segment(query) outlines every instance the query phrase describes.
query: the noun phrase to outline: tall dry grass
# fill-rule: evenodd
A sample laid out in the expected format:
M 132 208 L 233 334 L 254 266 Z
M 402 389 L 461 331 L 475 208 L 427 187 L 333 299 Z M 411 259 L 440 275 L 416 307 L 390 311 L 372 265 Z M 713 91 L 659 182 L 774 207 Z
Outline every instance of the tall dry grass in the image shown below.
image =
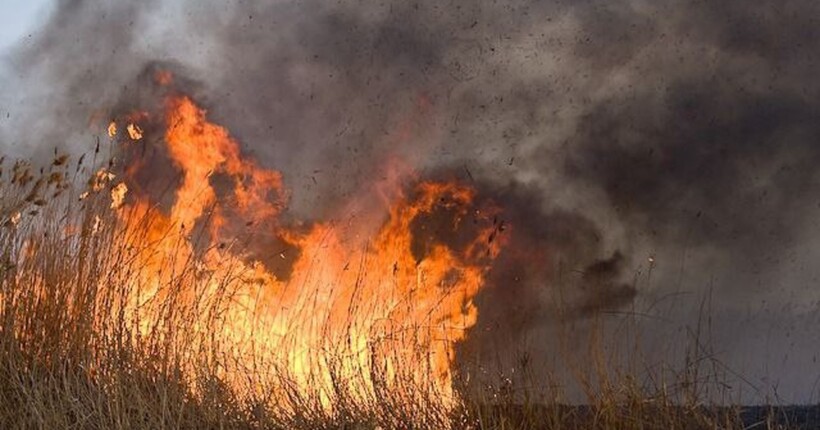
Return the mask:
M 588 351 L 591 365 L 576 371 L 576 381 L 586 394 L 585 407 L 568 406 L 561 388 L 542 378 L 529 377 L 513 382 L 501 377 L 480 382 L 480 389 L 468 388 L 466 371 L 455 383 L 463 395 L 453 403 L 445 401 L 432 385 L 420 383 L 416 378 L 382 374 L 375 365 L 361 378 L 373 381 L 373 389 L 364 396 L 350 388 L 356 386 L 348 369 L 341 369 L 336 358 L 350 352 L 343 343 L 310 353 L 328 369 L 330 386 L 325 375 L 316 375 L 316 390 L 297 386 L 294 375 L 274 362 L 233 351 L 225 340 L 225 310 L 235 293 L 231 276 L 206 281 L 221 287 L 204 295 L 203 276 L 194 258 L 168 265 L 175 271 L 150 304 L 133 302 L 140 292 L 141 255 L 155 251 L 147 233 L 153 227 L 148 217 L 130 222 L 140 228 L 123 230 L 120 218 L 112 215 L 110 192 L 117 180 L 97 173 L 97 160 L 75 160 L 58 155 L 43 168 L 5 160 L 0 187 L 0 428 L 230 428 L 333 429 L 444 428 L 506 429 L 531 428 L 558 429 L 639 429 L 742 428 L 737 409 L 709 407 L 707 389 L 721 379 L 713 354 L 697 332 L 683 369 L 655 371 L 614 368 L 607 362 L 607 354 L 593 345 Z M 373 363 L 382 359 L 383 349 L 372 347 Z M 327 405 L 328 390 L 332 390 L 332 405 Z M 143 305 L 152 311 L 141 313 Z

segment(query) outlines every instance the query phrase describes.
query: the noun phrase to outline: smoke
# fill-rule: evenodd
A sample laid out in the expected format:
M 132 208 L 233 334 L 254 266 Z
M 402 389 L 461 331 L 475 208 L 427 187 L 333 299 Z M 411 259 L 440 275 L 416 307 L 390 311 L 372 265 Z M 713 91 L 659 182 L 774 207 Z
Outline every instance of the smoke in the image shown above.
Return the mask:
M 60 145 L 78 153 L 91 147 L 110 115 L 148 98 L 140 77 L 160 63 L 183 78 L 181 85 L 208 108 L 213 121 L 227 125 L 245 150 L 266 166 L 278 169 L 293 192 L 290 210 L 298 218 L 325 219 L 385 173 L 389 159 L 400 159 L 423 176 L 454 175 L 478 188 L 480 193 L 503 207 L 510 245 L 490 274 L 491 286 L 479 296 L 480 322 L 471 340 L 533 338 L 544 344 L 543 328 L 560 319 L 575 319 L 637 301 L 651 309 L 668 295 L 691 291 L 694 302 L 709 287 L 722 317 L 796 302 L 780 316 L 787 322 L 816 310 L 817 295 L 810 287 L 820 275 L 813 265 L 820 232 L 815 224 L 820 186 L 813 167 L 820 160 L 817 69 L 819 4 L 804 0 L 771 3 L 658 1 L 360 2 L 176 2 L 111 3 L 98 0 L 62 1 L 36 40 L 7 59 L 16 77 L 4 80 L 2 102 L 12 118 L 0 123 L 0 146 L 5 154 L 38 158 Z M 691 321 L 689 302 L 670 307 L 669 318 L 684 324 Z M 737 329 L 728 322 L 716 335 L 729 337 Z M 809 355 L 811 347 L 798 347 L 798 355 Z M 793 395 L 806 395 L 798 381 Z

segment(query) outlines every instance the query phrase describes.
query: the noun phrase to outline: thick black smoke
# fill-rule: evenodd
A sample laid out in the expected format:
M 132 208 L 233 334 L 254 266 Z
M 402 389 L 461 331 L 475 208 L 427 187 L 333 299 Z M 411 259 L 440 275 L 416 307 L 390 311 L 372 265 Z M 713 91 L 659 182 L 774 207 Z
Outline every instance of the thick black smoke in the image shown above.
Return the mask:
M 816 310 L 816 268 L 820 185 L 813 168 L 820 159 L 818 56 L 820 5 L 807 0 L 773 2 L 723 1 L 582 1 L 432 2 L 287 1 L 273 3 L 204 1 L 119 3 L 77 0 L 61 2 L 36 39 L 7 58 L 10 69 L 0 101 L 11 117 L 0 122 L 0 144 L 6 154 L 36 157 L 66 143 L 77 152 L 87 148 L 103 128 L 88 127 L 89 118 L 107 117 L 141 96 L 140 76 L 158 60 L 191 82 L 185 86 L 209 109 L 213 120 L 229 127 L 248 153 L 281 172 L 293 191 L 292 212 L 300 218 L 325 218 L 383 174 L 386 160 L 401 159 L 425 177 L 446 171 L 474 184 L 482 194 L 505 208 L 511 244 L 489 276 L 492 284 L 478 299 L 481 317 L 474 336 L 550 343 L 536 334 L 558 319 L 576 319 L 638 301 L 653 311 L 664 297 L 711 288 L 722 316 L 754 312 L 765 299 L 799 303 L 782 312 L 783 321 Z
M 618 44 L 633 52 L 643 49 L 654 51 L 642 60 L 645 84 L 630 82 L 631 90 L 602 98 L 578 116 L 571 142 L 574 148 L 564 164 L 565 174 L 602 190 L 608 203 L 633 233 L 650 232 L 668 241 L 715 248 L 739 264 L 759 266 L 772 264 L 784 247 L 799 241 L 816 205 L 818 182 L 813 166 L 820 160 L 818 84 L 807 76 L 817 70 L 816 20 L 820 15 L 816 5 L 808 2 L 786 2 L 769 6 L 752 5 L 742 2 L 694 2 L 686 13 L 668 20 L 668 34 L 655 31 L 658 39 L 666 42 L 668 53 L 645 47 L 645 40 L 626 40 Z M 597 73 L 615 73 L 615 67 L 598 66 L 593 58 L 589 60 Z

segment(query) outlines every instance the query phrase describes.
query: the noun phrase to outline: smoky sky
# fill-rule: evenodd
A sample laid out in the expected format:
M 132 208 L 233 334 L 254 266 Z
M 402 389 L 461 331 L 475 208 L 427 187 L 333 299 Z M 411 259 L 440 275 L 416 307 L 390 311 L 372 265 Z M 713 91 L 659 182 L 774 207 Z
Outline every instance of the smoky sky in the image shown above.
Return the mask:
M 637 304 L 652 310 L 665 309 L 676 325 L 690 324 L 692 307 L 707 290 L 714 296 L 714 311 L 725 324 L 715 328 L 717 338 L 730 338 L 753 315 L 764 313 L 783 340 L 789 332 L 791 357 L 815 354 L 817 294 L 820 188 L 814 167 L 820 159 L 818 56 L 820 5 L 807 0 L 773 2 L 723 1 L 641 1 L 369 2 L 357 1 L 107 2 L 100 0 L 62 1 L 36 38 L 7 56 L 0 100 L 0 148 L 14 157 L 44 157 L 56 146 L 82 153 L 103 130 L 89 124 L 151 93 L 139 84 L 146 69 L 162 64 L 183 78 L 185 88 L 263 165 L 278 169 L 293 192 L 290 210 L 301 218 L 322 219 L 382 175 L 385 161 L 398 157 L 425 177 L 445 172 L 479 188 L 481 194 L 506 206 L 513 252 L 500 257 L 505 264 L 490 274 L 494 285 L 478 297 L 480 316 L 476 339 L 495 330 L 541 342 L 543 327 L 559 318 L 583 318 L 591 311 Z M 746 331 L 747 342 L 723 352 L 753 376 L 779 377 L 791 385 L 785 397 L 800 400 L 812 394 L 793 363 L 780 356 L 744 358 L 758 338 Z M 557 301 L 558 283 L 570 293 Z

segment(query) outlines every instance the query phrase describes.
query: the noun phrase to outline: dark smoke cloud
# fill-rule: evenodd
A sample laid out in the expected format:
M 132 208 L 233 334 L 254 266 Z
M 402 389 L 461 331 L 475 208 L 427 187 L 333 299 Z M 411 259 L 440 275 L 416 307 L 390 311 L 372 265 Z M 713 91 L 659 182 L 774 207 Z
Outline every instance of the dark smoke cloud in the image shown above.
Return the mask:
M 789 251 L 817 231 L 807 227 L 816 213 L 818 180 L 813 168 L 820 155 L 816 81 L 807 77 L 817 70 L 816 33 L 817 6 L 808 2 L 786 2 L 775 5 L 749 5 L 743 2 L 710 2 L 689 4 L 685 12 L 674 2 L 667 2 L 651 15 L 653 24 L 640 34 L 652 34 L 655 42 L 648 44 L 643 37 L 619 36 L 616 50 L 630 53 L 626 64 L 601 63 L 607 44 L 591 49 L 585 40 L 581 61 L 600 79 L 628 68 L 636 77 L 584 109 L 577 118 L 569 141 L 572 147 L 561 168 L 568 178 L 603 191 L 604 201 L 628 230 L 628 237 L 649 236 L 655 248 L 683 246 L 704 250 L 723 266 L 716 273 L 747 272 L 765 276 L 785 264 Z M 721 287 L 721 293 L 752 292 L 760 287 L 729 282 Z M 610 22 L 597 19 L 584 23 L 592 37 Z M 642 15 L 621 19 L 641 29 Z M 543 159 L 553 155 L 541 148 Z
M 694 298 L 710 284 L 721 315 L 734 315 L 788 300 L 798 304 L 778 314 L 786 321 L 807 321 L 806 314 L 817 310 L 816 269 L 820 185 L 813 168 L 820 160 L 817 71 L 820 6 L 808 0 L 774 2 L 665 0 L 655 1 L 363 2 L 142 2 L 135 4 L 76 0 L 61 2 L 37 40 L 16 52 L 9 61 L 16 77 L 5 81 L 1 101 L 14 118 L 0 123 L 0 144 L 6 154 L 37 157 L 64 143 L 77 152 L 88 148 L 98 130 L 83 128 L 99 110 L 104 117 L 150 96 L 139 82 L 147 69 L 161 63 L 187 81 L 182 83 L 262 164 L 280 170 L 294 191 L 291 210 L 297 218 L 324 218 L 384 174 L 383 166 L 392 156 L 404 160 L 424 176 L 449 171 L 504 207 L 511 246 L 490 274 L 492 285 L 479 298 L 481 317 L 473 339 L 530 339 L 542 345 L 551 342 L 543 328 L 560 319 L 576 319 L 636 302 L 650 309 L 672 293 L 692 292 Z M 686 325 L 688 307 L 677 304 L 665 317 Z M 788 374 L 785 360 L 774 371 L 764 357 L 749 367 Z M 793 356 L 810 354 L 808 345 Z M 795 397 L 805 388 L 796 383 Z
M 566 164 L 567 175 L 601 186 L 610 202 L 631 228 L 656 232 L 671 241 L 713 246 L 731 253 L 732 259 L 763 265 L 760 247 L 789 245 L 798 239 L 817 190 L 816 175 L 812 167 L 820 160 L 820 148 L 815 143 L 820 137 L 816 106 L 801 97 L 783 94 L 749 94 L 734 85 L 688 80 L 671 85 L 660 104 L 641 94 L 627 101 L 611 100 L 598 106 L 580 120 L 576 143 L 579 150 Z

